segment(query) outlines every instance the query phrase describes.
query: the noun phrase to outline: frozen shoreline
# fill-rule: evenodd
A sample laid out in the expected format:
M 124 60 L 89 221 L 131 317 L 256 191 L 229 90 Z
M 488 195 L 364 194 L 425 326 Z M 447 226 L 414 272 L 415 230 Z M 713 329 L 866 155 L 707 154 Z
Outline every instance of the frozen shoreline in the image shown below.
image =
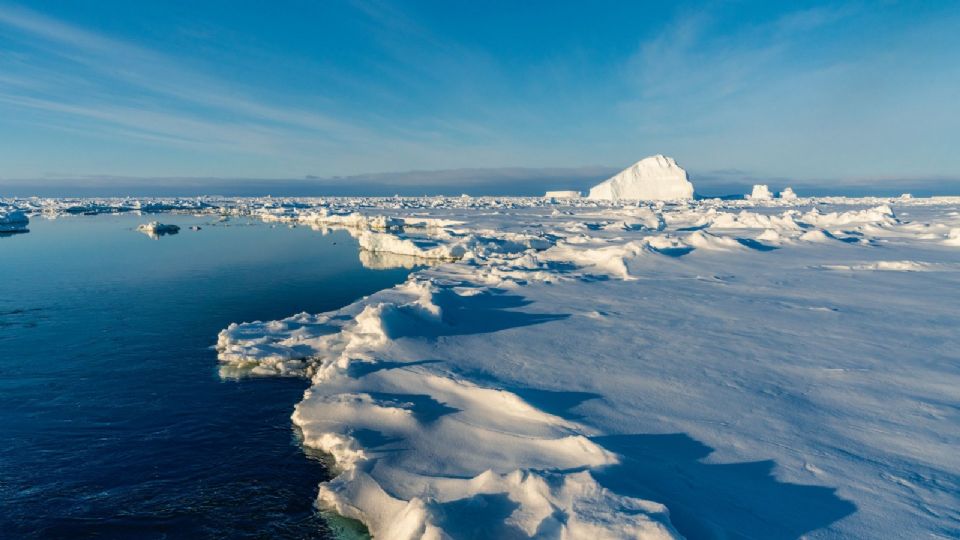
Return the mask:
M 447 262 L 416 272 L 405 284 L 370 296 L 337 312 L 230 326 L 217 339 L 221 361 L 258 373 L 309 376 L 313 383 L 292 418 L 304 433 L 304 444 L 334 455 L 341 475 L 320 487 L 320 505 L 364 522 L 378 538 L 470 537 L 470 524 L 503 537 L 619 538 L 735 534 L 758 537 L 859 537 L 953 535 L 960 531 L 957 404 L 960 381 L 958 321 L 960 199 L 815 199 L 607 205 L 577 199 L 559 206 L 537 198 L 353 199 L 238 199 L 207 201 L 206 213 L 254 215 L 280 223 L 346 228 L 378 252 L 436 258 Z M 51 214 L 57 203 L 40 204 L 24 210 Z

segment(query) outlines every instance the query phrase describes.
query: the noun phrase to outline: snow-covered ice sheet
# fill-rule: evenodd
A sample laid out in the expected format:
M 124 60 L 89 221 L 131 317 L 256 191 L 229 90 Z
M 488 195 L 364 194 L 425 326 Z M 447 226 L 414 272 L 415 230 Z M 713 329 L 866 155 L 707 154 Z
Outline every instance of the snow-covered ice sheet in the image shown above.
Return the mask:
M 220 333 L 217 345 L 225 374 L 304 376 L 313 382 L 292 416 L 306 445 L 332 455 L 338 476 L 318 488 L 321 507 L 364 522 L 377 539 L 450 538 L 798 538 L 953 538 L 960 532 L 960 198 L 789 198 L 616 205 L 584 199 L 459 198 L 244 199 L 205 200 L 203 212 L 260 216 L 263 220 L 350 230 L 366 248 L 360 258 L 375 265 L 413 266 L 411 257 L 430 257 L 435 264 L 415 272 L 406 283 L 327 314 L 300 314 L 281 321 L 234 324 Z M 19 202 L 26 212 L 44 212 L 45 201 Z

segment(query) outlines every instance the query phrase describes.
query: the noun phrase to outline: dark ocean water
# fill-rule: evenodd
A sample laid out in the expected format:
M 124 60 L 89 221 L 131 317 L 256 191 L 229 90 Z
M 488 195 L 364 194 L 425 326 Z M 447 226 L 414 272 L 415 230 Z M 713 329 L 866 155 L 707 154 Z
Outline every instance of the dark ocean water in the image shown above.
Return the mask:
M 238 220 L 209 225 L 210 218 L 165 215 L 73 217 L 51 221 L 31 219 L 30 233 L 0 238 L 0 538 L 328 538 L 331 534 L 312 506 L 318 484 L 327 474 L 322 464 L 301 450 L 289 417 L 307 385 L 305 380 L 272 378 L 220 379 L 214 349 L 217 333 L 231 322 L 282 318 L 300 311 L 317 312 L 333 309 L 405 279 L 409 269 L 371 270 L 360 265 L 356 242 L 342 231 L 326 235 L 304 228 L 291 229 Z M 180 234 L 152 239 L 132 229 L 150 218 L 182 226 Z

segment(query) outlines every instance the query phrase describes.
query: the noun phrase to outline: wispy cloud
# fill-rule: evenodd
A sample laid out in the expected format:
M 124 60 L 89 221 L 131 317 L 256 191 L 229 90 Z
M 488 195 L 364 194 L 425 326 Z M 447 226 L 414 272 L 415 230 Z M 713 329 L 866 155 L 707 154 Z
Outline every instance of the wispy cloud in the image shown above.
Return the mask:
M 82 29 L 22 8 L 0 5 L 0 27 L 7 27 L 7 36 L 22 44 L 25 54 L 1 56 L 0 103 L 43 113 L 36 122 L 54 123 L 53 114 L 99 122 L 101 132 L 136 137 L 166 144 L 198 146 L 237 152 L 253 152 L 278 158 L 325 156 L 335 170 L 338 158 L 344 155 L 407 154 L 409 161 L 426 160 L 444 151 L 444 129 L 462 129 L 457 123 L 441 122 L 420 130 L 371 118 L 357 119 L 320 112 L 318 107 L 290 107 L 250 96 L 237 83 L 220 80 L 168 56 L 128 42 Z M 328 101 L 323 104 L 336 111 L 336 104 Z M 476 134 L 480 128 L 467 126 Z M 118 93 L 117 88 L 133 89 Z
M 954 169 L 960 162 L 946 155 L 939 135 L 949 133 L 946 124 L 958 106 L 943 95 L 960 73 L 960 64 L 949 60 L 957 40 L 947 38 L 950 26 L 960 20 L 957 14 L 898 21 L 895 16 L 852 4 L 792 11 L 769 19 L 728 29 L 729 22 L 712 11 L 683 14 L 650 39 L 643 41 L 625 66 L 625 78 L 633 83 L 633 93 L 619 104 L 640 135 L 670 141 L 676 153 L 693 155 L 692 166 L 702 168 L 747 167 L 773 175 L 794 175 L 808 178 L 895 175 L 937 175 Z M 930 128 L 923 134 L 916 133 L 919 126 Z

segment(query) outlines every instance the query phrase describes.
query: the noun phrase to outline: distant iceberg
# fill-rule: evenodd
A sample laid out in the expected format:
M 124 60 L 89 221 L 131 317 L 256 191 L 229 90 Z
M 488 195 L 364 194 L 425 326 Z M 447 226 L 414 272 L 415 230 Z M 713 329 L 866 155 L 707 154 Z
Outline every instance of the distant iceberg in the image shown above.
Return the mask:
M 751 194 L 750 194 L 745 197 L 749 200 L 769 200 L 773 198 L 773 195 L 768 186 L 762 184 L 758 184 L 753 186 Z
M 17 233 L 28 232 L 29 219 L 23 211 L 0 208 L 0 233 Z
M 675 159 L 658 154 L 641 160 L 624 170 L 590 189 L 588 199 L 614 201 L 623 199 L 638 200 L 688 200 L 694 197 L 694 185 L 689 181 L 686 171 L 675 163 Z

